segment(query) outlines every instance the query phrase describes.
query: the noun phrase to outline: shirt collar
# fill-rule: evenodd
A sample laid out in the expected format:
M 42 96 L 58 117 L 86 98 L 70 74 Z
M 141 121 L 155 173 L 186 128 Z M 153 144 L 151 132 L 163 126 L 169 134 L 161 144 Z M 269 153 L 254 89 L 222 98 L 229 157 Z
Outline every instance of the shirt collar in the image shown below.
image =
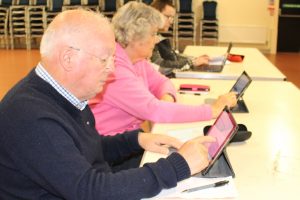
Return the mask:
M 42 65 L 41 63 L 38 63 L 37 68 L 36 66 L 35 71 L 37 75 L 48 83 L 59 93 L 73 105 L 78 109 L 82 111 L 86 106 L 87 104 L 87 100 L 81 101 L 70 92 L 58 83 L 46 70 Z

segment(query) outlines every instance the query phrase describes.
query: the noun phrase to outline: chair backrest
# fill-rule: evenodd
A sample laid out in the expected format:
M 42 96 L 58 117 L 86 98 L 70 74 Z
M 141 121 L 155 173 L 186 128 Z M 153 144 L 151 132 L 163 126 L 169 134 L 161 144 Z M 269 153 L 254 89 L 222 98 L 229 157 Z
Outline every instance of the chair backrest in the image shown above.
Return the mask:
M 16 5 L 29 5 L 30 3 L 30 1 L 28 0 L 17 0 L 16 3 Z
M 140 2 L 142 2 L 149 5 L 154 1 L 152 0 L 143 0 Z
M 9 12 L 9 8 L 7 7 L 0 7 L 0 38 L 3 38 L 4 40 L 4 46 L 7 50 L 9 48 L 8 35 L 8 24 Z
M 8 18 L 9 8 L 4 7 L 0 7 L 0 36 L 3 33 L 7 33 Z
M 102 8 L 103 11 L 108 12 L 115 12 L 117 9 L 117 0 L 103 0 L 103 4 L 104 4 Z
M 98 5 L 99 7 L 100 4 L 100 0 L 87 0 L 87 5 Z
M 206 20 L 215 20 L 217 19 L 216 15 L 217 3 L 216 1 L 203 1 L 203 19 Z
M 15 4 L 15 0 L 2 0 L 1 3 L 1 5 L 5 6 L 9 6 Z
M 177 0 L 177 11 L 180 13 L 191 13 L 193 12 L 192 5 L 192 0 Z
M 47 7 L 48 7 L 48 11 L 55 12 L 61 12 L 62 10 L 62 8 L 64 0 L 48 0 Z
M 123 0 L 123 5 L 131 1 L 137 1 L 135 0 Z
M 81 0 L 69 0 L 70 4 L 68 5 L 81 5 Z
M 47 0 L 34 0 L 33 5 L 47 5 Z

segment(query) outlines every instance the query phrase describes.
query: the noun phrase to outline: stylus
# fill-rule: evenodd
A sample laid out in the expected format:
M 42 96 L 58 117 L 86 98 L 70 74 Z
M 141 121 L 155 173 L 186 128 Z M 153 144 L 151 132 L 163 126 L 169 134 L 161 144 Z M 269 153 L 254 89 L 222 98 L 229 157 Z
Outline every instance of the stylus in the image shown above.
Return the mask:
M 201 95 L 201 93 L 191 92 L 183 92 L 181 91 L 178 93 L 182 94 L 186 94 L 197 95 Z
M 224 185 L 228 184 L 229 182 L 228 180 L 225 180 L 221 181 L 214 183 L 206 185 L 201 186 L 188 189 L 187 189 L 181 192 L 185 193 L 188 193 L 196 191 L 210 188 L 223 186 Z

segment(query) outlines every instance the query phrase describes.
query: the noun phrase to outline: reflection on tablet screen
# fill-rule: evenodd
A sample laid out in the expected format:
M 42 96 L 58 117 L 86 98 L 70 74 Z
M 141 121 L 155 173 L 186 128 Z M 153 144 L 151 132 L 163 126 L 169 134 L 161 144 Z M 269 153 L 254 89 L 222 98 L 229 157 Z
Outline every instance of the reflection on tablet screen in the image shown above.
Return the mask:
M 231 120 L 227 114 L 223 112 L 222 114 L 216 122 L 211 128 L 207 134 L 216 138 L 216 142 L 212 143 L 209 147 L 208 149 L 210 157 L 213 158 L 217 155 L 218 151 L 226 141 L 226 139 L 230 137 L 230 134 L 234 127 Z
M 204 144 L 206 145 L 208 149 L 208 153 L 211 160 L 208 166 L 203 170 L 202 171 L 202 175 L 205 175 L 210 169 L 216 161 L 219 156 L 222 152 L 225 147 L 229 142 L 236 132 L 238 128 L 238 126 L 235 121 L 231 113 L 227 107 L 220 113 L 220 114 L 214 123 L 208 131 L 207 135 L 212 136 L 216 138 L 216 142 L 209 144 Z
M 245 71 L 244 71 L 240 77 L 238 79 L 230 91 L 231 93 L 232 91 L 237 93 L 237 98 L 240 98 L 244 92 L 245 90 L 251 82 L 252 80 Z

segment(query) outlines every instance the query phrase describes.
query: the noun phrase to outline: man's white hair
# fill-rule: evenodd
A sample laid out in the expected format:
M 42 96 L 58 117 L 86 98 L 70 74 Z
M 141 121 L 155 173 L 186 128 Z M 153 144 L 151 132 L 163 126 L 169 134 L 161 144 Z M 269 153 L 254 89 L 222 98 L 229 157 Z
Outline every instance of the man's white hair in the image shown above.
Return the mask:
M 111 28 L 111 25 L 108 19 L 101 14 L 95 12 L 82 9 L 78 9 L 74 10 L 68 10 L 61 13 L 57 15 L 49 25 L 42 38 L 40 46 L 40 53 L 42 57 L 51 57 L 60 45 L 77 46 L 81 44 L 76 44 L 79 42 L 78 37 L 84 37 L 88 36 L 91 28 L 99 27 L 97 28 L 102 29 L 104 33 L 107 29 L 107 27 Z M 86 41 L 80 41 L 83 43 Z

